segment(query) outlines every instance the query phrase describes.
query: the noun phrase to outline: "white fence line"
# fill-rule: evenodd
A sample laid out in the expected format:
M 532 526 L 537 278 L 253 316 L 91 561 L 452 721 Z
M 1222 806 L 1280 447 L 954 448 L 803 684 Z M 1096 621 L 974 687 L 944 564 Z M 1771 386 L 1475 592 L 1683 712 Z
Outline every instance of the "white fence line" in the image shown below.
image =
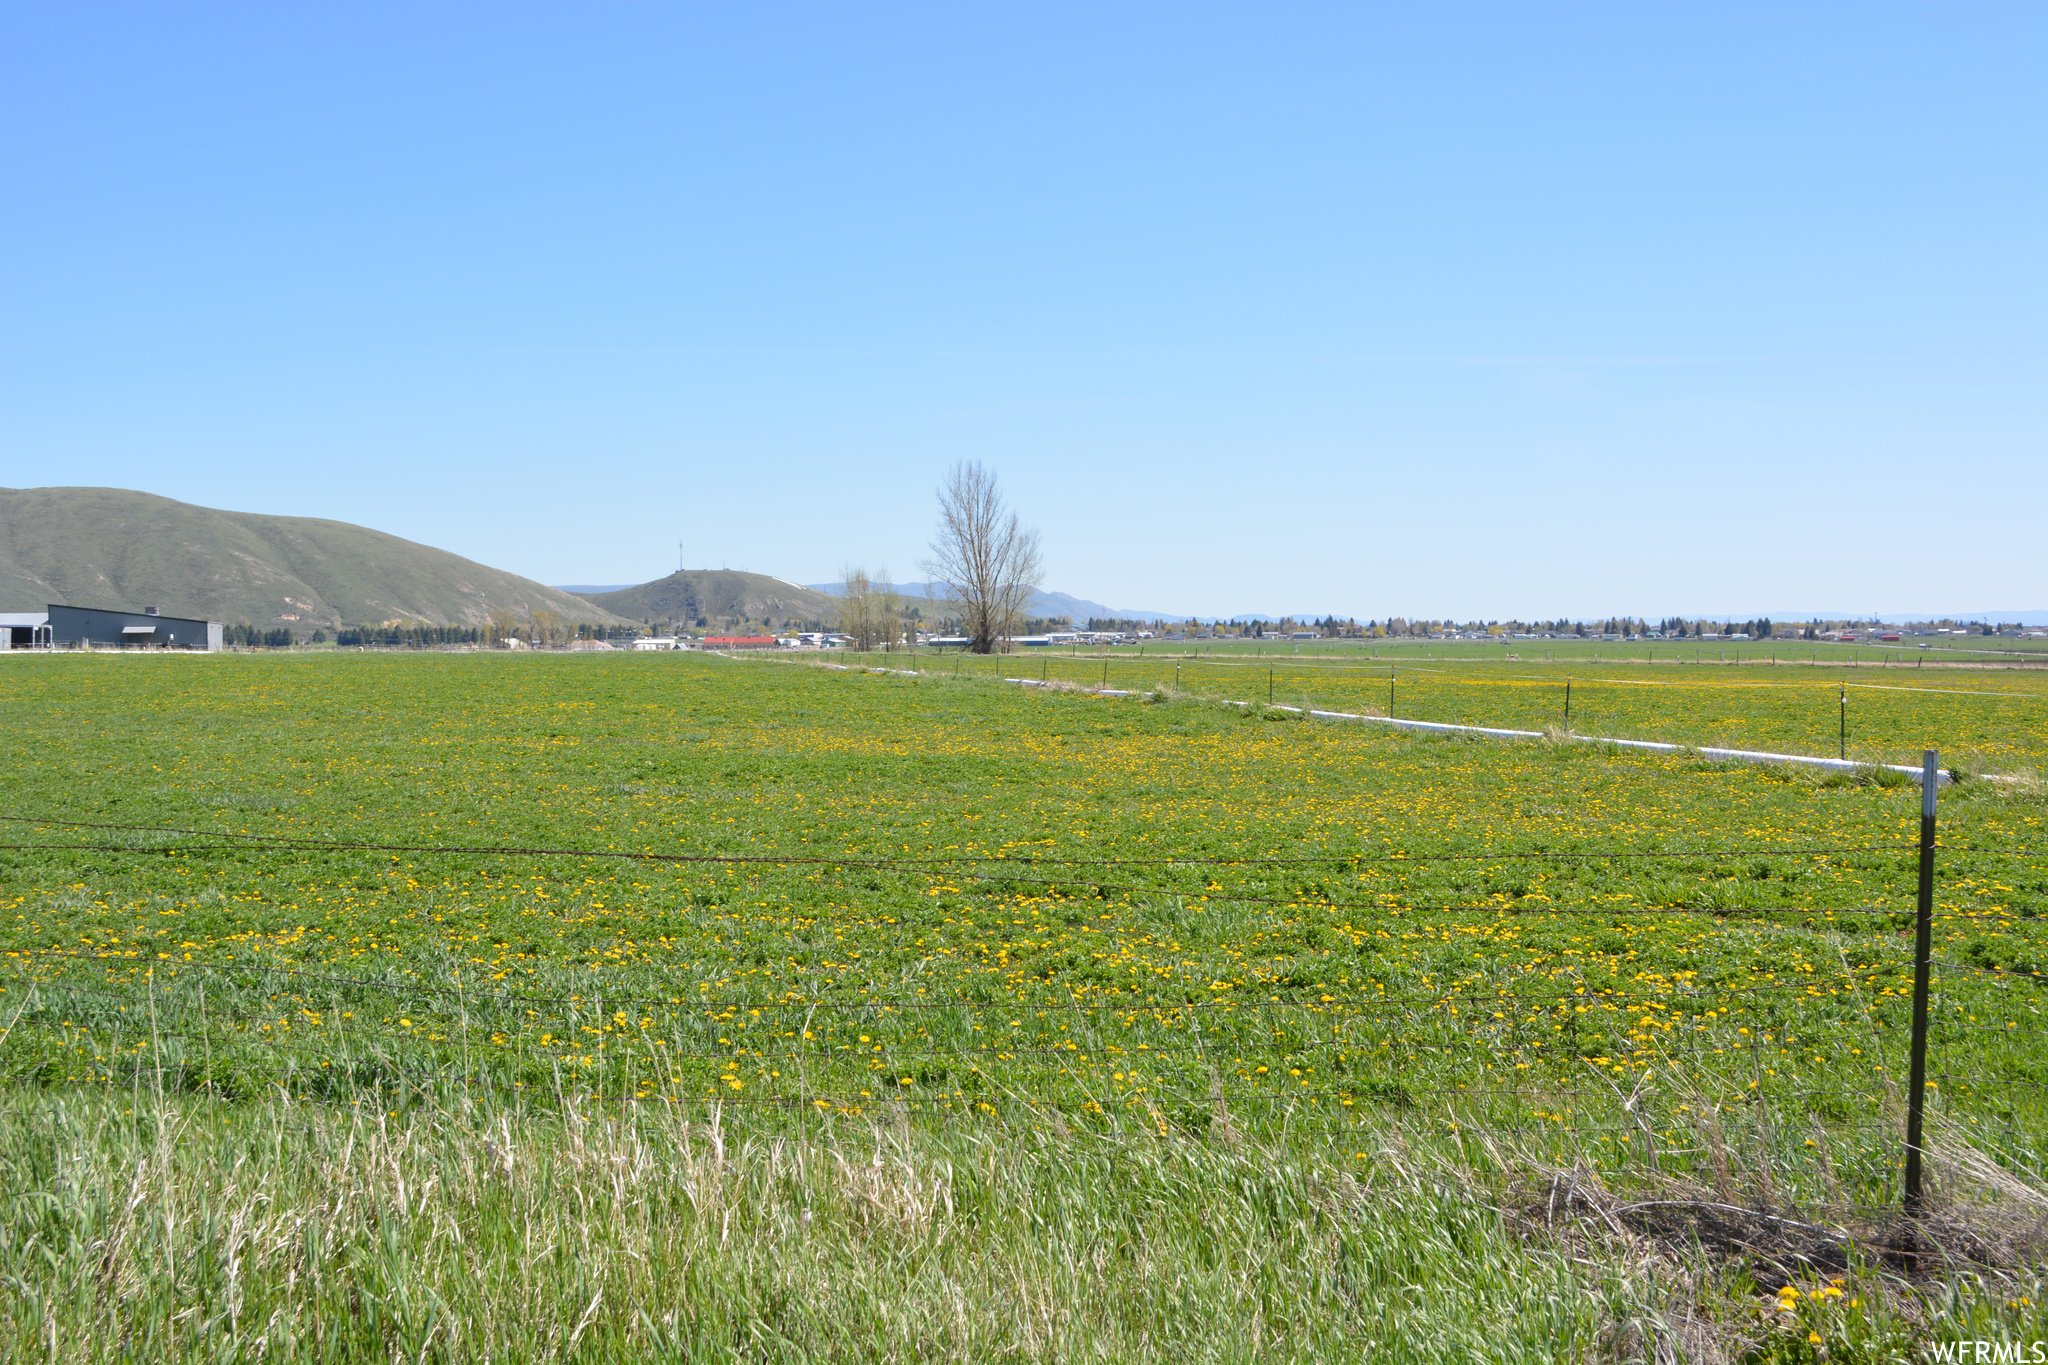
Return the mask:
M 1920 783 L 1923 771 L 1917 766 L 1871 763 L 1811 756 L 1574 734 L 1566 734 L 1569 741 L 1662 753 L 1696 753 L 1703 758 L 1765 764 L 1789 764 L 1851 774 L 1875 768 L 1898 773 Z M 1548 732 L 1411 720 L 1311 709 L 1306 713 L 1313 719 L 1377 725 L 1419 732 L 1468 734 L 1507 739 L 1543 739 Z M 1144 692 L 1103 687 L 1083 688 L 1064 682 L 1011 677 L 1001 680 L 1017 686 L 1079 691 L 1098 696 L 1121 697 L 1142 696 Z M 907 676 L 937 676 L 921 671 L 822 663 L 826 668 Z M 1302 708 L 1275 704 L 1268 709 L 1299 715 Z M 1939 773 L 1938 786 L 1950 785 L 1954 779 L 1945 769 Z M 1222 699 L 1221 704 L 1244 708 L 1256 703 Z
M 1782 763 L 1852 773 L 1875 767 L 1909 776 L 1917 784 L 1923 776 L 1920 767 L 1894 764 L 1872 764 L 1841 759 L 1574 734 L 1564 736 L 1576 742 L 1664 753 L 1695 753 L 1710 759 L 1760 763 Z M 1410 720 L 1310 709 L 1309 718 L 1377 725 L 1419 732 L 1471 734 L 1495 738 L 1544 739 L 1547 732 Z M 1142 694 L 1126 690 L 1096 688 L 1084 689 L 1094 695 L 1131 696 Z M 1006 681 L 1024 686 L 1056 686 L 1039 680 L 1010 678 Z M 1299 715 L 1302 708 L 1284 705 L 1271 705 L 1268 709 Z M 1222 704 L 1247 708 L 1254 703 L 1224 700 Z M 1949 785 L 1953 778 L 1944 770 L 1937 785 Z

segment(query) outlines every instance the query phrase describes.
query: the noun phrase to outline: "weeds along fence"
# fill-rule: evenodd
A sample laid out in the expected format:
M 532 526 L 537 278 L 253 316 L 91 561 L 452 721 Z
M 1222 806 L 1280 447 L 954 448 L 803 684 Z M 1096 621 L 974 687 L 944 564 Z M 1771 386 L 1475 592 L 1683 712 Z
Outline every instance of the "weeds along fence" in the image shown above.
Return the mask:
M 1009 678 L 1088 690 L 1107 689 L 1361 714 L 1466 726 L 1560 732 L 1693 746 L 1776 751 L 1874 764 L 1913 763 L 1927 747 L 1941 747 L 1966 769 L 2006 772 L 2048 765 L 2048 679 L 2029 675 L 1896 683 L 1843 679 L 1771 680 L 1637 677 L 1555 667 L 1509 675 L 1474 676 L 1472 666 L 1402 660 L 1377 665 L 1300 657 L 1072 655 L 1049 650 L 1003 656 L 854 656 L 871 665 L 939 677 Z
M 0 995 L 0 1063 L 14 1086 L 230 1101 L 264 1093 L 399 1112 L 421 1103 L 605 1110 L 716 1108 L 770 1125 L 850 1118 L 1140 1128 L 1205 1136 L 1283 1133 L 1361 1154 L 1394 1132 L 1515 1168 L 1575 1166 L 1618 1179 L 1692 1178 L 1730 1200 L 1896 1211 L 1917 1151 L 1958 1146 L 2034 1178 L 2048 1129 L 2048 942 L 2031 936 L 2033 909 L 1937 894 L 1937 858 L 1995 880 L 2044 856 L 2034 849 L 1936 848 L 1930 819 L 1921 844 L 1424 851 L 1382 856 L 1105 859 L 752 856 L 291 840 L 162 827 L 12 818 L 25 852 L 181 860 L 490 859 L 538 869 L 626 863 L 668 870 L 667 919 L 641 920 L 655 944 L 625 942 L 623 924 L 557 956 L 509 942 L 450 941 L 400 952 L 374 942 L 258 937 L 207 954 L 106 943 L 16 947 Z M 749 898 L 777 884 L 822 898 L 805 915 L 768 916 Z M 1614 900 L 1614 887 L 1657 888 L 1657 899 Z M 1403 878 L 1394 891 L 1371 889 L 1386 869 Z M 718 892 L 743 873 L 747 897 Z

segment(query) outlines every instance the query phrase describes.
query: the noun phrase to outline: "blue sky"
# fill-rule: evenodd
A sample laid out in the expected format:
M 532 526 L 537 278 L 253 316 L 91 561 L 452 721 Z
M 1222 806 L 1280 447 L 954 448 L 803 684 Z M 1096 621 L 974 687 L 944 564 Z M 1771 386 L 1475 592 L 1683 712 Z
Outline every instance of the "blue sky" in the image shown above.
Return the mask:
M 2018 6 L 662 5 L 10 5 L 0 19 L 0 485 L 125 485 L 213 506 L 355 520 L 550 582 L 638 582 L 690 561 L 822 581 L 850 559 L 913 577 L 947 463 L 983 459 L 1045 536 L 1048 586 L 1121 605 L 1210 613 L 1299 610 L 1432 616 L 2048 608 L 2048 7 Z

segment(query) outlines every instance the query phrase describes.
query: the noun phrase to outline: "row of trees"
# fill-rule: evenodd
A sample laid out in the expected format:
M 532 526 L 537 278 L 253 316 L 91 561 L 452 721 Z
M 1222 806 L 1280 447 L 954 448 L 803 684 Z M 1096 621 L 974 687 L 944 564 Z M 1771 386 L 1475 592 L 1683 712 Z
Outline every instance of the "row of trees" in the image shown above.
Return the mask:
M 1944 619 L 1943 621 L 1928 623 L 1930 627 L 1940 629 L 1967 629 L 1982 636 L 1993 636 L 2010 632 L 2016 633 L 2026 630 L 2024 623 L 2018 621 L 1994 623 L 1973 621 L 1961 626 L 1952 621 Z
M 1546 634 L 1581 637 L 1644 634 L 1653 629 L 1644 618 L 1621 617 L 1587 621 L 1559 618 L 1549 620 L 1417 619 L 1394 617 L 1360 623 L 1356 619 L 1331 616 L 1299 622 L 1288 616 L 1275 623 L 1254 620 L 1240 624 L 1218 623 L 1208 628 L 1191 619 L 1181 630 L 1211 629 L 1217 634 L 1260 638 L 1274 634 L 1287 635 L 1308 627 L 1331 638 L 1420 638 L 1442 634 Z M 1706 622 L 1687 622 L 1674 618 L 1661 622 L 1657 628 L 1674 635 L 1725 634 L 1743 631 L 1761 639 L 1769 636 L 1777 629 L 1768 619 L 1717 626 Z
M 406 647 L 423 648 L 439 645 L 484 643 L 485 630 L 479 627 L 406 622 L 386 622 L 378 624 L 362 624 L 338 628 L 335 637 L 336 644 L 343 647 Z
M 972 651 L 988 655 L 1032 628 L 1053 624 L 1027 617 L 1026 608 L 1038 586 L 1041 570 L 1040 542 L 1036 530 L 1024 527 L 1005 501 L 994 475 L 977 461 L 955 463 L 938 490 L 939 518 L 928 556 L 918 566 L 942 594 L 949 610 L 942 622 L 930 622 L 960 631 Z M 923 608 L 906 603 L 896 591 L 886 568 L 874 573 L 851 564 L 843 570 L 839 600 L 839 629 L 857 649 L 891 648 L 914 635 L 923 622 Z
M 915 622 L 909 618 L 885 568 L 872 576 L 863 568 L 849 566 L 843 570 L 839 607 L 841 633 L 849 637 L 853 647 L 859 650 L 893 649 L 908 636 L 914 641 Z
M 480 627 L 401 622 L 339 626 L 333 636 L 335 645 L 343 647 L 427 647 L 437 645 L 481 643 L 486 632 Z M 301 643 L 322 644 L 327 642 L 329 633 L 323 628 L 317 628 L 302 637 L 288 627 L 261 628 L 243 622 L 225 626 L 222 640 L 226 646 L 242 648 L 289 648 Z
M 514 641 L 535 647 L 562 646 L 573 640 L 627 640 L 643 632 L 629 625 L 572 624 L 551 609 L 541 609 L 523 617 L 502 609 L 492 611 L 484 625 L 444 624 L 400 620 L 339 626 L 334 633 L 334 644 L 343 647 L 423 648 L 453 645 L 496 645 Z M 315 629 L 308 635 L 298 635 L 289 627 L 261 628 L 244 621 L 226 626 L 222 635 L 227 646 L 283 648 L 302 643 L 321 644 L 328 640 L 326 629 Z
M 255 627 L 245 621 L 226 626 L 222 635 L 226 646 L 247 648 L 256 647 L 279 648 L 292 646 L 295 642 L 293 631 L 288 627 L 265 629 Z M 313 637 L 316 641 L 324 639 L 324 631 L 315 630 Z
M 483 626 L 400 621 L 340 627 L 334 639 L 342 647 L 402 647 L 421 648 L 462 644 L 492 646 L 515 641 L 533 647 L 561 647 L 573 640 L 627 639 L 641 632 L 630 626 L 595 626 L 585 623 L 571 623 L 552 609 L 540 609 L 522 617 L 503 609 L 493 610 Z M 323 637 L 316 631 L 314 643 Z
M 1690 620 L 1674 617 L 1664 619 L 1658 623 L 1657 629 L 1667 636 L 1675 638 L 1707 638 L 1715 636 L 1728 636 L 1740 633 L 1748 635 L 1755 639 L 1765 639 L 1783 635 L 1780 627 L 1768 618 L 1759 618 L 1747 621 L 1725 621 L 1718 624 L 1704 619 Z M 1818 631 L 1810 627 L 1804 631 L 1794 630 L 1794 635 L 1806 638 L 1814 638 Z

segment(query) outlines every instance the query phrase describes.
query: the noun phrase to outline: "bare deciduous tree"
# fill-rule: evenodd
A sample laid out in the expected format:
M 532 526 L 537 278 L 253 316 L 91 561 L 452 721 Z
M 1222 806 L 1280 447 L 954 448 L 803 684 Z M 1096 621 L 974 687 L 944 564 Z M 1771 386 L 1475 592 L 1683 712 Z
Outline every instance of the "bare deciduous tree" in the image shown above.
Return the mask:
M 837 607 L 839 631 L 849 637 L 853 648 L 864 651 L 868 647 L 863 638 L 869 625 L 869 609 L 870 583 L 866 570 L 848 565 L 842 571 Z
M 943 586 L 951 600 L 957 604 L 974 652 L 986 654 L 1004 646 L 1023 622 L 1025 608 L 1037 585 L 1041 566 L 1037 531 L 1021 528 L 1015 513 L 1005 506 L 994 475 L 977 461 L 955 463 L 938 492 L 940 519 L 929 558 L 920 565 L 929 578 Z
M 900 598 L 895 589 L 888 570 L 885 565 L 877 576 L 873 586 L 874 606 L 879 638 L 884 648 L 893 651 L 903 638 Z
M 843 570 L 840 597 L 840 629 L 851 638 L 855 649 L 866 651 L 879 647 L 892 649 L 900 634 L 898 598 L 886 567 L 871 578 L 865 569 L 848 566 Z

